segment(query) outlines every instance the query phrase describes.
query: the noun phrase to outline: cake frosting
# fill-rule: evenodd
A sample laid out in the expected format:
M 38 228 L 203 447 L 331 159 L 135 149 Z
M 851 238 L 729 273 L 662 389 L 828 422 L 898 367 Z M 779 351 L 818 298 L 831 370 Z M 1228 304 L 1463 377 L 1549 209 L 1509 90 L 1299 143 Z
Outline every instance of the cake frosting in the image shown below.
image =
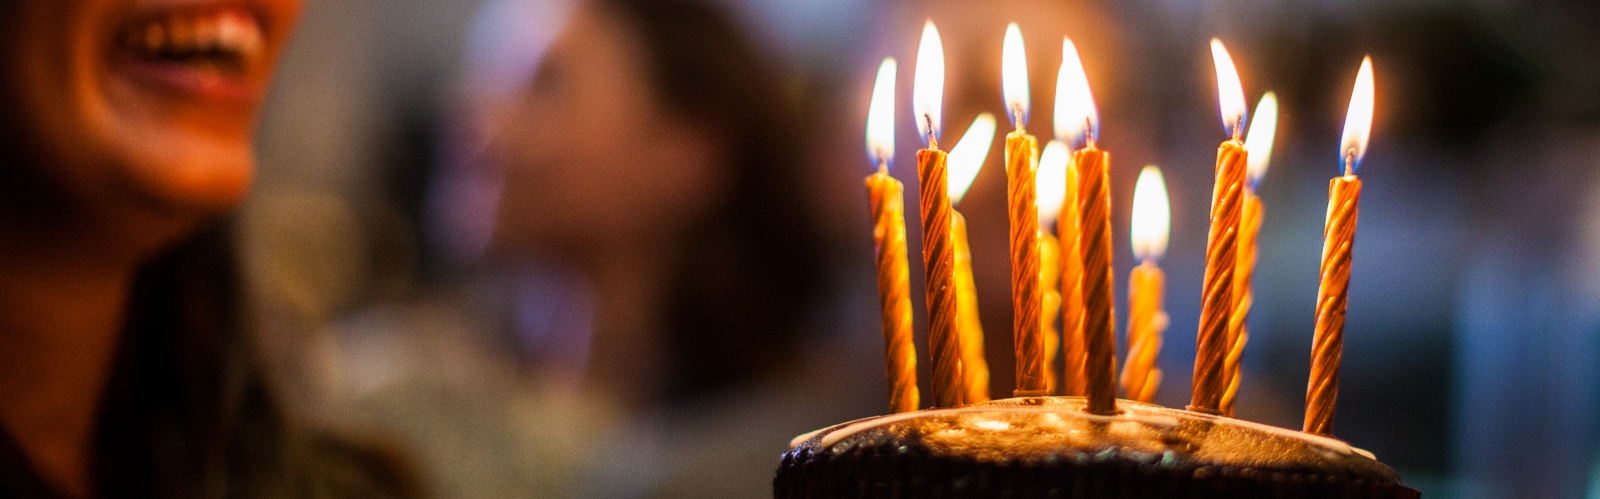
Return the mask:
M 1369 453 L 1338 440 L 1249 422 L 1119 399 L 1119 415 L 1101 416 L 1085 413 L 1083 397 L 1031 397 L 1000 400 L 954 409 L 936 409 L 868 418 L 823 429 L 796 438 L 783 460 L 774 483 L 776 498 L 899 497 L 1327 497 L 1416 498 L 1419 493 L 1403 486 L 1397 473 Z

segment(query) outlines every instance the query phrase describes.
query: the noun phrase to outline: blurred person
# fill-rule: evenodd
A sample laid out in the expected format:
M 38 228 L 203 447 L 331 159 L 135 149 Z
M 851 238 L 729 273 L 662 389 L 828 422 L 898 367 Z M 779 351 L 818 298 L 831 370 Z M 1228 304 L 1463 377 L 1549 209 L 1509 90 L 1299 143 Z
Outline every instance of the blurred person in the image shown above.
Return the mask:
M 210 1 L 26 0 L 0 2 L 0 158 L 0 316 L 0 496 L 37 498 L 124 497 L 402 497 L 415 495 L 416 486 L 403 462 L 388 449 L 323 429 L 293 411 L 276 394 L 267 364 L 259 357 L 243 314 L 228 215 L 246 196 L 253 172 L 252 145 L 256 118 L 276 61 L 302 6 L 299 0 Z
M 596 310 L 586 382 L 631 404 L 649 404 L 664 396 L 693 395 L 736 384 L 780 367 L 773 362 L 795 347 L 800 319 L 817 282 L 820 254 L 813 223 L 805 217 L 797 121 L 780 91 L 783 83 L 726 16 L 692 1 L 617 0 L 585 5 L 577 11 L 525 89 L 525 99 L 489 146 L 489 161 L 502 167 L 503 186 L 490 248 L 492 258 L 516 261 L 534 253 L 572 262 L 592 284 Z
M 557 9 L 522 1 L 492 2 L 481 18 L 491 26 L 478 42 L 493 59 L 467 74 L 469 94 L 493 83 L 505 96 L 467 95 L 468 111 L 490 136 L 461 163 L 445 163 L 431 203 L 447 245 L 480 246 L 475 256 L 485 275 L 456 283 L 470 291 L 434 290 L 406 303 L 378 306 L 339 325 L 348 386 L 360 400 L 358 410 L 410 437 L 445 494 L 457 497 L 757 497 L 769 495 L 774 460 L 791 436 L 831 421 L 830 396 L 807 395 L 806 373 L 817 369 L 803 340 L 827 278 L 823 239 L 807 209 L 804 159 L 798 146 L 804 129 L 788 83 L 726 13 L 706 3 L 680 0 L 595 0 Z M 540 51 L 517 45 L 534 22 L 560 26 Z M 530 59 L 506 60 L 502 54 L 525 54 Z

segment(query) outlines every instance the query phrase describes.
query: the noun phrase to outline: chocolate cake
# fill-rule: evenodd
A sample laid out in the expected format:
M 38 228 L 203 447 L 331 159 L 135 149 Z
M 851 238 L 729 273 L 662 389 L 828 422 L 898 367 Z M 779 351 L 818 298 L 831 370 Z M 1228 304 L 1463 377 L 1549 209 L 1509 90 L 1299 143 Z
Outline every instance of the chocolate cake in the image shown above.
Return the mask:
M 774 482 L 776 499 L 874 498 L 1418 498 L 1421 494 L 1402 485 L 1398 474 L 1369 453 L 1334 439 L 1238 420 L 1119 399 L 1120 415 L 1100 416 L 1085 413 L 1083 397 L 1034 397 L 999 400 L 953 409 L 934 409 L 862 419 L 797 437 L 783 459 Z

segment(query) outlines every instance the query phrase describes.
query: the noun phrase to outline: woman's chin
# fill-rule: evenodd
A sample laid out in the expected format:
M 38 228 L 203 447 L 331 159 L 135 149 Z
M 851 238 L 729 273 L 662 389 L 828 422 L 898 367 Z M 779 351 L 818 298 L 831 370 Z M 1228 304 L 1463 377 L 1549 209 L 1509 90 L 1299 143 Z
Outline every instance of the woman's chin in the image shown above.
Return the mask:
M 146 216 L 180 222 L 207 220 L 221 215 L 235 208 L 246 198 L 253 176 L 254 162 L 250 147 L 246 144 L 191 139 L 188 144 L 163 150 L 142 149 L 139 160 L 113 179 L 107 189 L 127 189 L 124 196 L 111 195 L 125 200 L 134 205 L 119 208 L 143 212 Z

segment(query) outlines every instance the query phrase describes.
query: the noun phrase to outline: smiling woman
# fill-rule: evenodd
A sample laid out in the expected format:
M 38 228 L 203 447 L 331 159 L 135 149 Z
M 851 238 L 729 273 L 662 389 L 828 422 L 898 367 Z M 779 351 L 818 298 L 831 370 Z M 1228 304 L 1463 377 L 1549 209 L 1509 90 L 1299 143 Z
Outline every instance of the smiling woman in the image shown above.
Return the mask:
M 253 172 L 252 135 L 273 67 L 300 8 L 300 0 L 25 0 L 0 3 L 0 158 L 0 290 L 0 497 L 372 497 L 416 495 L 408 473 L 385 453 L 308 426 L 281 406 L 241 318 L 227 215 L 243 199 Z
M 28 132 L 7 134 L 7 146 L 34 165 L 70 165 L 77 168 L 26 167 L 25 172 L 37 174 L 47 185 L 62 202 L 116 201 L 130 204 L 120 215 L 162 218 L 176 223 L 147 235 L 154 239 L 168 238 L 179 227 L 234 206 L 245 191 L 251 175 L 251 135 L 275 59 L 299 7 L 297 1 L 213 4 L 198 2 L 126 2 L 109 1 L 9 2 L 4 56 L 7 72 L 4 105 L 16 119 L 7 123 L 9 129 Z

